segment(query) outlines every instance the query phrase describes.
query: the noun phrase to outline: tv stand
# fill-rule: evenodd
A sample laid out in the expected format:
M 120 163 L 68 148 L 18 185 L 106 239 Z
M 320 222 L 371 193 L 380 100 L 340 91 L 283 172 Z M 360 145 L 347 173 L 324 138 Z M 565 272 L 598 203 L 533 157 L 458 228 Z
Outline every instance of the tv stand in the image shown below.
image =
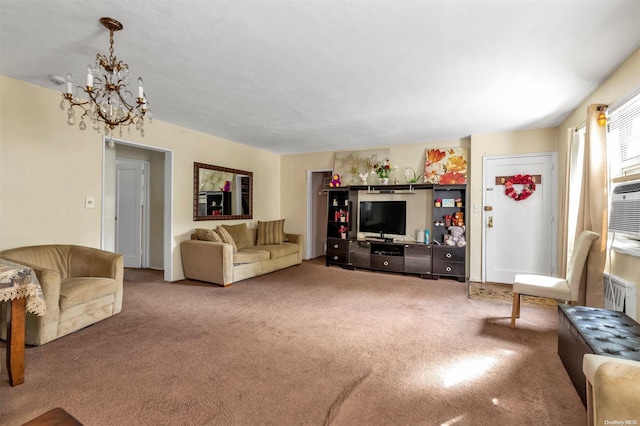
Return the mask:
M 445 223 L 457 211 L 465 212 L 466 185 L 448 185 L 414 184 L 416 185 L 368 186 L 356 186 L 332 188 L 328 190 L 328 206 L 326 266 L 336 265 L 346 269 L 357 268 L 419 275 L 423 278 L 437 279 L 441 276 L 455 278 L 460 282 L 465 282 L 466 256 L 466 247 L 449 246 L 444 244 L 449 231 Z M 399 193 L 412 193 L 417 189 L 431 191 L 434 205 L 431 214 L 427 214 L 427 221 L 433 221 L 434 225 L 430 230 L 430 240 L 441 244 L 436 245 L 408 242 L 395 242 L 381 233 L 372 234 L 364 239 L 358 239 L 357 215 L 359 202 L 358 191 L 365 191 L 369 194 L 381 193 L 389 191 Z
M 350 240 L 348 249 L 349 269 L 358 269 L 356 268 L 411 274 L 417 274 L 424 278 L 431 278 L 431 246 L 419 243 L 397 242 L 382 242 L 366 240 Z

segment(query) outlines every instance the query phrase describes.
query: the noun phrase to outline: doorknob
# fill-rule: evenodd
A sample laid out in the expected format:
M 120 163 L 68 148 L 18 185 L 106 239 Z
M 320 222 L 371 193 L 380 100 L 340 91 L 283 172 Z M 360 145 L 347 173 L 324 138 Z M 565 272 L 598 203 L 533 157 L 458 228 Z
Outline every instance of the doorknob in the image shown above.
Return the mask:
M 488 221 L 488 227 L 491 228 L 493 227 L 493 216 L 489 216 Z

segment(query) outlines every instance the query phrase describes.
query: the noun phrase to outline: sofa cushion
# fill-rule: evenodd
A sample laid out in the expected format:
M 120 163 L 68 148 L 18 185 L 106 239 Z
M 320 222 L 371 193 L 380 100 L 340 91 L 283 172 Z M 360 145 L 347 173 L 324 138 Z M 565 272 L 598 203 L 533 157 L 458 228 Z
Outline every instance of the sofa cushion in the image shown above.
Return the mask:
M 216 230 L 222 241 L 222 242 L 230 244 L 233 246 L 233 251 L 234 253 L 238 251 L 238 249 L 233 238 L 226 229 L 220 226 L 219 226 Z
M 195 233 L 198 240 L 218 242 L 221 243 L 222 241 L 219 235 L 212 229 L 197 228 L 196 230 L 195 228 Z
M 284 225 L 284 219 L 279 220 L 262 222 L 264 221 L 258 221 L 257 230 L 257 240 L 256 245 L 260 245 L 283 244 L 285 240 Z
M 59 303 L 61 309 L 68 308 L 107 295 L 116 293 L 118 286 L 117 280 L 108 278 L 98 277 L 78 277 L 65 279 L 61 282 Z
M 263 250 L 267 250 L 270 254 L 270 259 L 275 259 L 298 253 L 299 245 L 292 243 L 284 242 L 286 243 L 278 244 L 266 245 L 256 246 L 257 249 Z
M 230 234 L 238 250 L 254 246 L 253 235 L 251 231 L 247 227 L 245 223 L 234 225 L 219 225 L 222 227 Z
M 233 254 L 233 264 L 245 264 L 258 262 L 268 260 L 270 259 L 271 253 L 267 250 L 263 250 L 256 248 L 244 248 Z

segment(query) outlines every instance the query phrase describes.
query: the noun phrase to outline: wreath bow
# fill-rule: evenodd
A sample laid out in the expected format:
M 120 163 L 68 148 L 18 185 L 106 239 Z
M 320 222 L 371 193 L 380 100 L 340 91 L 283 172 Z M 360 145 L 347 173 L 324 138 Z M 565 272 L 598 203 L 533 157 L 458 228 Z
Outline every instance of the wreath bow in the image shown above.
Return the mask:
M 531 196 L 536 188 L 536 184 L 531 175 L 523 175 L 517 174 L 506 180 L 504 184 L 505 186 L 505 194 L 516 201 L 521 201 Z M 524 185 L 522 191 L 518 193 L 513 187 L 514 184 L 520 184 Z

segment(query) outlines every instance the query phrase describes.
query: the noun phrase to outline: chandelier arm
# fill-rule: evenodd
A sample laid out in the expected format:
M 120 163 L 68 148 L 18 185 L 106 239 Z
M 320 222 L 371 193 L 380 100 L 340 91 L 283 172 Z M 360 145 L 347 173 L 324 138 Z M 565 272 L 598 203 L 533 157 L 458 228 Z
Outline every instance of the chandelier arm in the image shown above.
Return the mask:
M 118 90 L 117 92 L 118 96 L 126 107 L 127 109 L 127 115 L 118 120 L 113 120 L 103 113 L 98 102 L 97 98 L 98 96 L 93 94 L 93 92 L 88 92 L 89 95 L 96 107 L 94 111 L 102 120 L 106 124 L 113 130 L 116 126 L 123 125 L 132 124 L 133 120 L 130 107 L 124 100 Z

